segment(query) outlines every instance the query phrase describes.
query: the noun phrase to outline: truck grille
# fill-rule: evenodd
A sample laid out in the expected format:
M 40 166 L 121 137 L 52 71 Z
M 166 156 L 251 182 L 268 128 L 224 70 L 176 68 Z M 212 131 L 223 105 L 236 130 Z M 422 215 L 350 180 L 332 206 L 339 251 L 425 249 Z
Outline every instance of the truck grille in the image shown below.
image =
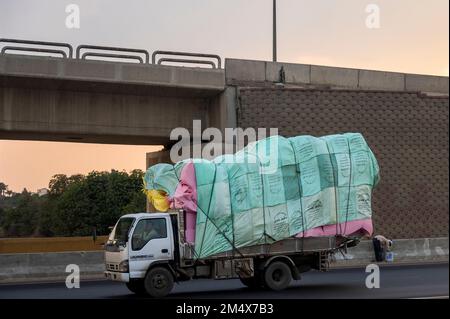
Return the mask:
M 112 271 L 118 271 L 119 269 L 119 265 L 116 263 L 107 263 L 106 265 L 106 269 Z

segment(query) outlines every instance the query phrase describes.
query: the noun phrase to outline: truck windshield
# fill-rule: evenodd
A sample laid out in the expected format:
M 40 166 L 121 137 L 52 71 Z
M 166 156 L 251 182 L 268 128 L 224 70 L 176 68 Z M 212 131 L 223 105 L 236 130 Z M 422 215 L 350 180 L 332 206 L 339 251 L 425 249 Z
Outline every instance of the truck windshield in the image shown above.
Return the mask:
M 121 218 L 118 222 L 112 235 L 112 241 L 117 243 L 118 244 L 124 244 L 127 240 L 127 236 L 130 229 L 135 219 L 136 218 L 131 218 L 127 217 L 125 218 Z

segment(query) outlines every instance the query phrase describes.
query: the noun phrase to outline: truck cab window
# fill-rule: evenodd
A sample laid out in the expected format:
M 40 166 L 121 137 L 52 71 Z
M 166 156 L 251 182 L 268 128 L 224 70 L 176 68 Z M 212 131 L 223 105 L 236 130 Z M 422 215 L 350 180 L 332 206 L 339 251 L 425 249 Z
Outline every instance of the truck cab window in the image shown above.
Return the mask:
M 134 231 L 132 238 L 132 250 L 139 250 L 143 248 L 150 240 L 158 238 L 166 238 L 167 236 L 166 220 L 163 218 L 154 218 L 150 219 L 144 219 L 139 221 Z
M 113 243 L 121 245 L 125 244 L 127 240 L 127 236 L 130 229 L 135 219 L 133 218 L 121 218 L 114 229 L 110 235 L 108 242 L 111 244 Z

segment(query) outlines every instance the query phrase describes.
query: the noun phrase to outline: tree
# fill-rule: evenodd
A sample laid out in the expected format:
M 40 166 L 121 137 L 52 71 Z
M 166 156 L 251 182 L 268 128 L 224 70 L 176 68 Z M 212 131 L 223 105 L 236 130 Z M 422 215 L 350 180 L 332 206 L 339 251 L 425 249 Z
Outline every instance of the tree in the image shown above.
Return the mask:
M 2 212 L 0 210 L 0 224 L 6 236 L 29 236 L 36 233 L 46 236 L 86 236 L 92 234 L 92 230 L 96 228 L 99 235 L 108 234 L 108 227 L 114 224 L 120 216 L 124 214 L 145 211 L 146 201 L 145 195 L 142 191 L 142 179 L 144 174 L 140 169 L 129 172 L 112 170 L 111 172 L 101 172 L 93 171 L 86 175 L 77 175 L 67 176 L 63 174 L 54 175 L 49 183 L 49 194 L 40 197 L 36 194 L 32 194 L 25 189 L 20 193 L 13 193 L 11 197 L 4 198 L 0 201 Z
M 49 182 L 49 194 L 53 196 L 57 196 L 60 195 L 66 191 L 68 187 L 72 184 L 81 182 L 84 178 L 84 175 L 78 174 L 69 176 L 68 178 L 65 174 L 57 174 L 53 176 Z
M 40 204 L 39 197 L 30 193 L 25 189 L 20 194 L 16 194 L 16 198 L 17 206 L 5 208 L 1 222 L 2 227 L 9 236 L 29 236 L 33 234 L 37 228 L 40 209 Z
M 100 172 L 94 171 L 85 176 L 77 176 L 68 178 L 64 175 L 55 175 L 50 184 L 49 202 L 45 204 L 41 217 L 41 232 L 47 235 L 80 236 L 91 234 L 94 227 L 99 235 L 109 233 L 108 227 L 114 224 L 121 215 L 133 212 L 145 211 L 146 199 L 142 191 L 142 178 L 144 174 L 141 170 L 135 170 L 129 173 L 114 170 L 110 172 Z
M 3 197 L 4 197 L 5 194 L 8 189 L 8 187 L 5 183 L 1 182 L 0 183 L 0 196 Z
M 2 207 L 0 207 L 0 237 L 4 236 L 3 224 L 4 216 L 4 211 Z

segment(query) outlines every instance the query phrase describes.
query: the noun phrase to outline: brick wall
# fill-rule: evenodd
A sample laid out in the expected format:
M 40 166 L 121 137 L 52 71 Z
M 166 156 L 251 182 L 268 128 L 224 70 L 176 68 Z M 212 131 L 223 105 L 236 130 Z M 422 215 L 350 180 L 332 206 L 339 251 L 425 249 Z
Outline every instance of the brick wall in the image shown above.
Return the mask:
M 395 238 L 415 238 L 448 236 L 449 196 L 449 172 L 448 168 L 449 142 L 449 108 L 448 97 L 432 97 L 409 92 L 395 92 L 348 90 L 266 88 L 249 88 L 241 87 L 239 91 L 238 126 L 243 128 L 252 127 L 278 127 L 280 135 L 291 136 L 308 134 L 318 136 L 347 132 L 362 132 L 377 158 L 380 166 L 381 182 L 374 191 L 373 208 L 375 232 Z

